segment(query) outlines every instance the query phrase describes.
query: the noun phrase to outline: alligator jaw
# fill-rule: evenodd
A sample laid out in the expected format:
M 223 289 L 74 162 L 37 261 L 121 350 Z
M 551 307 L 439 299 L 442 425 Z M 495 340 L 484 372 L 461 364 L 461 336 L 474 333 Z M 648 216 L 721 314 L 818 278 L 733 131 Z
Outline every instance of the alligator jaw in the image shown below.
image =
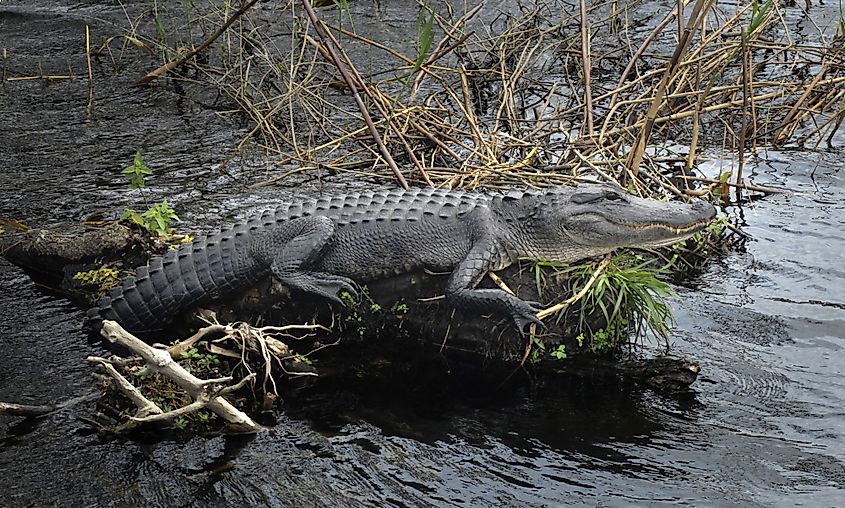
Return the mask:
M 671 237 L 667 238 L 666 240 L 649 243 L 646 247 L 657 248 L 664 247 L 672 245 L 690 238 L 702 230 L 708 225 L 710 221 L 699 223 L 694 225 L 682 228 L 673 228 L 661 225 L 648 226 L 670 232 Z
M 712 217 L 705 220 L 698 221 L 687 226 L 674 227 L 664 224 L 659 223 L 645 224 L 635 224 L 613 223 L 615 226 L 625 230 L 634 230 L 640 235 L 648 237 L 662 237 L 664 238 L 633 245 L 640 247 L 647 247 L 656 248 L 668 246 L 686 240 L 705 228 L 712 222 Z

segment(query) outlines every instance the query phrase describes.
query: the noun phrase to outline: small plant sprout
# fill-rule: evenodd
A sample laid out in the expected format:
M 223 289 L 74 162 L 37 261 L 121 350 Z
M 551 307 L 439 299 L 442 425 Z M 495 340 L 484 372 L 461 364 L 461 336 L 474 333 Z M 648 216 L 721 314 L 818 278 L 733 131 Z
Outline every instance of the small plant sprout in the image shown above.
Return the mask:
M 343 17 L 345 13 L 353 32 L 355 31 L 354 25 L 349 5 L 348 0 L 332 0 L 338 10 L 339 14 L 338 18 L 338 22 L 339 26 L 343 27 Z
M 144 162 L 141 152 L 137 151 L 135 155 L 133 164 L 125 168 L 120 172 L 130 181 L 130 188 L 135 189 L 141 189 L 145 187 L 145 180 L 146 176 L 151 175 L 152 171 Z
M 143 201 L 148 208 L 145 212 L 139 213 L 133 209 L 126 209 L 120 219 L 131 221 L 143 227 L 152 233 L 165 237 L 170 236 L 172 232 L 171 224 L 180 220 L 168 203 L 166 199 L 150 206 L 143 190 L 146 186 L 146 177 L 152 174 L 152 170 L 144 161 L 140 151 L 137 151 L 132 165 L 126 167 L 120 172 L 130 181 L 130 188 L 140 190 Z
M 168 236 L 172 234 L 172 230 L 171 226 L 172 222 L 180 220 L 173 209 L 169 205 L 166 199 L 161 202 L 155 204 L 146 211 L 141 214 L 132 209 L 125 210 L 121 218 L 130 220 L 151 232 L 164 237 Z
M 538 337 L 532 334 L 530 339 L 531 341 L 531 346 L 530 363 L 535 364 L 539 363 L 542 359 L 546 351 L 546 347 L 544 341 Z
M 180 221 L 178 217 L 165 199 L 161 202 L 154 205 L 140 216 L 144 219 L 148 229 L 157 233 L 162 236 L 169 236 L 172 232 L 170 225 L 173 221 Z
M 757 0 L 752 1 L 752 14 L 747 31 L 747 35 L 753 34 L 760 26 L 772 10 L 773 4 L 773 0 L 768 0 L 761 6 Z
M 429 55 L 433 40 L 433 24 L 435 16 L 433 9 L 423 2 L 420 6 L 417 23 L 416 57 L 412 68 L 405 77 L 402 89 L 400 95 L 405 93 L 410 87 L 412 78 L 419 72 Z
M 558 360 L 562 360 L 567 358 L 566 348 L 564 344 L 562 344 L 553 349 L 550 353 L 552 357 Z

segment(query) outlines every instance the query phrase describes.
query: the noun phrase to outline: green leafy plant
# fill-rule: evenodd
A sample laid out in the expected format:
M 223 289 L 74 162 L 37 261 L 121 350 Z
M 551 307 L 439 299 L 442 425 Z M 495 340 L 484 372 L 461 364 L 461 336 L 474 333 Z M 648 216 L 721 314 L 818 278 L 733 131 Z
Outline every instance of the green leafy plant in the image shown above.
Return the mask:
M 120 172 L 130 181 L 130 188 L 136 189 L 141 189 L 145 187 L 145 180 L 146 176 L 151 175 L 152 171 L 144 162 L 141 152 L 137 151 L 134 158 L 133 164 L 125 168 Z M 142 191 L 142 196 L 144 196 Z
M 393 313 L 398 315 L 402 315 L 406 314 L 409 310 L 408 304 L 400 300 L 398 300 L 392 305 L 391 309 Z
M 658 277 L 667 274 L 671 263 L 661 268 L 654 268 L 659 259 L 646 259 L 640 254 L 624 253 L 614 257 L 597 276 L 594 282 L 580 300 L 579 327 L 582 331 L 576 338 L 580 348 L 586 344 L 594 352 L 600 352 L 614 350 L 632 336 L 636 339 L 650 331 L 661 340 L 668 340 L 669 327 L 674 320 L 671 311 L 665 299 L 675 294 L 670 286 Z M 540 295 L 548 284 L 548 270 L 554 270 L 556 276 L 569 277 L 573 288 L 583 287 L 594 274 L 597 266 L 592 262 L 569 265 L 540 261 L 530 265 Z M 597 316 L 604 318 L 604 326 L 595 330 L 588 329 L 588 324 Z M 566 358 L 566 347 L 553 350 L 549 353 L 556 358 Z
M 591 289 L 587 293 L 582 302 L 580 319 L 583 327 L 586 316 L 595 312 L 600 312 L 606 323 L 602 329 L 592 332 L 590 346 L 596 352 L 615 348 L 631 333 L 638 337 L 648 330 L 661 340 L 668 341 L 669 327 L 674 318 L 665 299 L 675 295 L 671 287 L 657 276 L 667 273 L 667 268 L 654 268 L 655 259 L 643 260 L 641 255 L 623 254 L 613 259 L 609 265 L 600 273 Z M 588 277 L 592 273 L 591 269 L 581 274 Z
M 721 237 L 729 226 L 729 219 L 725 216 L 718 217 L 702 231 L 698 232 L 687 243 L 679 243 L 672 246 L 673 251 L 677 253 L 669 260 L 672 265 L 678 258 L 678 254 L 686 250 L 700 254 L 702 256 L 708 256 L 712 246 L 717 244 L 716 240 Z
M 838 17 L 837 24 L 836 37 L 841 38 L 845 37 L 845 14 L 844 14 L 840 3 L 839 15 Z
M 746 33 L 749 35 L 753 34 L 763 22 L 772 10 L 773 4 L 773 0 L 767 0 L 762 6 L 755 0 L 752 3 L 752 13 L 748 29 Z
M 548 271 L 552 270 L 556 276 L 563 274 L 572 269 L 567 264 L 563 263 L 551 262 L 543 260 L 532 262 L 530 269 L 533 274 L 536 288 L 539 296 L 543 298 L 545 289 L 548 285 Z
M 298 361 L 310 366 L 314 364 L 316 360 L 312 360 L 312 359 L 304 355 L 300 354 L 295 354 L 294 357 L 294 361 Z
M 545 343 L 538 337 L 534 335 L 531 335 L 531 347 L 530 363 L 534 364 L 539 363 L 543 356 L 546 350 Z
M 433 31 L 434 11 L 427 5 L 422 4 L 418 13 L 417 30 L 417 55 L 411 75 L 415 74 L 420 71 L 422 66 L 429 54 L 433 40 Z
M 143 213 L 139 213 L 133 209 L 126 209 L 122 215 L 122 219 L 131 221 L 160 236 L 170 236 L 172 232 L 171 224 L 180 220 L 166 199 L 150 206 L 143 191 L 146 185 L 146 177 L 152 174 L 152 169 L 147 166 L 139 150 L 135 155 L 133 164 L 125 168 L 120 172 L 129 180 L 130 188 L 139 190 L 144 201 L 148 208 Z
M 400 95 L 405 93 L 410 88 L 411 80 L 421 69 L 429 55 L 433 41 L 433 24 L 435 16 L 434 11 L 431 7 L 426 4 L 421 4 L 418 14 L 416 47 L 417 53 L 413 67 L 404 78 L 403 86 Z
M 561 344 L 549 353 L 554 359 L 562 360 L 567 358 L 566 348 L 564 344 Z
M 149 231 L 160 236 L 168 236 L 172 234 L 171 222 L 180 220 L 173 209 L 169 205 L 166 199 L 161 202 L 155 204 L 146 211 L 141 214 L 132 209 L 125 210 L 122 219 L 128 219 L 140 225 Z
M 190 348 L 190 349 L 181 353 L 181 357 L 185 360 L 186 368 L 195 373 L 205 373 L 218 374 L 217 369 L 220 365 L 220 360 L 218 356 L 210 353 L 202 353 L 196 348 Z
M 344 13 L 349 21 L 353 33 L 355 30 L 348 1 L 349 0 L 332 0 L 339 12 L 339 16 L 338 23 L 342 27 Z

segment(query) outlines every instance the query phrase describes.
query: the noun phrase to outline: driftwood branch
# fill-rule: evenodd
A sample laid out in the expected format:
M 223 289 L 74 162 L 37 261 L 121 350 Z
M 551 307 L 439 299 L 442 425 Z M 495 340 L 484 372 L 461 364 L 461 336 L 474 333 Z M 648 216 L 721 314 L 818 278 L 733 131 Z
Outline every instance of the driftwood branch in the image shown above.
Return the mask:
M 104 358 L 91 356 L 86 359 L 87 361 L 101 366 L 106 372 L 117 384 L 118 389 L 132 401 L 138 409 L 136 413 L 136 417 L 144 417 L 163 413 L 163 411 L 153 402 L 148 399 L 133 385 L 122 375 L 117 371 L 111 361 Z
M 129 349 L 132 353 L 142 357 L 149 369 L 165 376 L 185 391 L 198 405 L 191 404 L 189 412 L 205 407 L 212 411 L 229 424 L 240 430 L 251 432 L 256 432 L 262 428 L 248 416 L 236 408 L 221 395 L 228 393 L 250 380 L 250 376 L 238 383 L 230 390 L 223 391 L 210 389 L 211 384 L 206 380 L 202 380 L 196 377 L 175 361 L 167 351 L 156 349 L 130 334 L 114 321 L 106 320 L 102 324 L 101 334 L 109 341 Z M 151 416 L 145 416 L 139 417 L 144 421 L 165 420 L 173 417 L 172 413 L 166 417 L 163 415 L 150 420 Z M 229 382 L 232 378 L 220 378 L 213 381 L 217 383 Z
M 211 335 L 216 334 L 231 335 L 234 331 L 233 327 L 228 325 L 221 325 L 217 324 L 202 328 L 189 338 L 179 342 L 166 350 L 174 360 L 181 358 L 182 353 L 186 352 L 194 346 L 198 342 L 206 338 Z
M 0 415 L 32 417 L 44 416 L 44 415 L 71 407 L 77 404 L 91 400 L 97 396 L 89 393 L 78 396 L 58 403 L 39 405 L 27 405 L 12 403 L 0 402 Z
M 0 415 L 35 417 L 44 415 L 52 412 L 59 408 L 59 406 L 49 405 L 25 405 L 12 403 L 0 402 Z
M 165 413 L 156 414 L 152 414 L 148 416 L 140 416 L 130 417 L 131 421 L 139 424 L 144 423 L 173 421 L 177 418 L 188 415 L 207 407 L 210 401 L 216 398 L 221 397 L 236 391 L 255 378 L 255 374 L 250 374 L 234 385 L 221 387 L 215 390 L 207 391 L 203 391 L 195 401 L 188 405 Z M 203 382 L 204 386 L 208 386 L 212 384 L 231 381 L 232 377 L 228 377 L 212 380 L 207 380 Z

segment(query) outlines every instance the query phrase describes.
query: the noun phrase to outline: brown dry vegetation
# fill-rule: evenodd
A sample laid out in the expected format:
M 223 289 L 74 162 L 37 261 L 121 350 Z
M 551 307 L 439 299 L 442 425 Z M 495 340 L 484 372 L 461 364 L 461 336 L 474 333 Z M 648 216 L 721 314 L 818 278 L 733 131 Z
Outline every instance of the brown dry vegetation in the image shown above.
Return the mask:
M 639 194 L 702 194 L 718 184 L 696 173 L 696 164 L 709 154 L 733 152 L 738 160 L 766 145 L 829 143 L 843 120 L 843 34 L 797 36 L 792 19 L 801 16 L 800 7 L 772 4 L 717 5 L 711 0 L 686 3 L 680 20 L 671 4 L 610 1 L 590 5 L 561 2 L 514 2 L 508 10 L 487 6 L 465 10 L 445 2 L 422 6 L 416 41 L 391 42 L 377 27 L 392 26 L 381 18 L 387 8 L 374 3 L 355 2 L 351 12 L 328 5 L 309 18 L 305 3 L 243 2 L 240 10 L 209 4 L 179 13 L 152 9 L 139 20 L 184 19 L 184 26 L 145 35 L 135 28 L 126 39 L 156 51 L 167 66 L 167 78 L 181 81 L 188 88 L 219 93 L 221 113 L 246 117 L 249 129 L 231 156 L 241 155 L 247 146 L 258 146 L 277 159 L 280 171 L 258 185 L 280 182 L 289 174 L 318 168 L 438 186 L 464 187 L 549 184 L 578 180 L 617 180 Z M 432 37 L 427 51 L 423 26 L 433 12 Z M 742 186 L 742 162 L 727 184 Z M 354 24 L 363 11 L 371 19 Z M 374 138 L 382 139 L 386 149 L 379 150 Z M 416 15 L 417 6 L 410 5 L 406 13 Z M 220 37 L 203 46 L 214 32 Z M 114 41 L 102 50 L 114 51 Z

